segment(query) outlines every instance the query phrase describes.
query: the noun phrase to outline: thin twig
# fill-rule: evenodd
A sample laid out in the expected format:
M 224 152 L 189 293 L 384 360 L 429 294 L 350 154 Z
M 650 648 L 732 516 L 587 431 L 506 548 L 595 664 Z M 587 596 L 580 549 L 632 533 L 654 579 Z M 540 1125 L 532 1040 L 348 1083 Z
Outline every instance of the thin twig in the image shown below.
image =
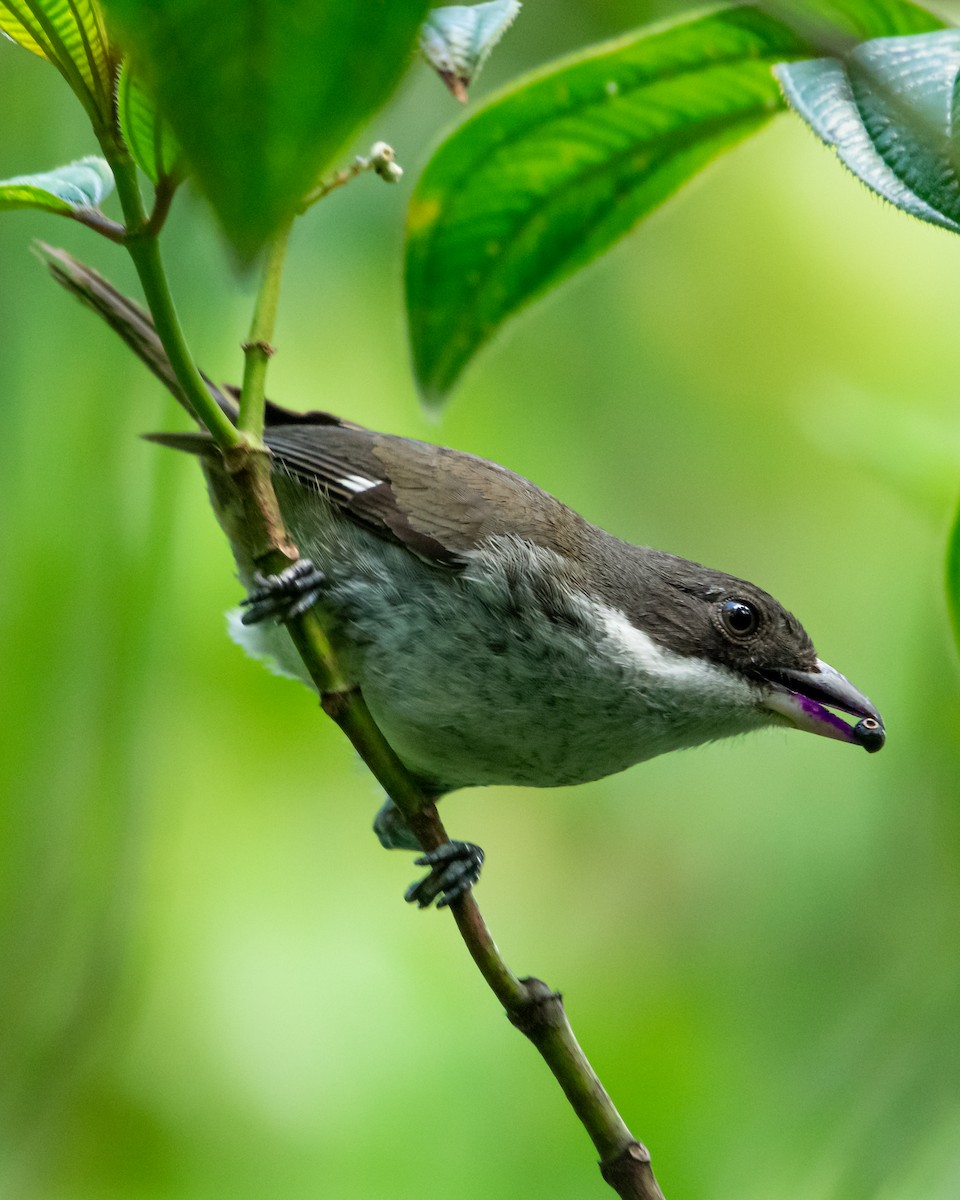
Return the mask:
M 263 435 L 265 396 L 265 380 L 268 363 L 274 351 L 272 344 L 284 262 L 292 226 L 291 219 L 275 236 L 268 246 L 248 337 L 243 346 L 245 360 L 237 427 L 260 443 Z
M 471 891 L 449 905 L 461 936 L 480 973 L 505 1009 L 509 1020 L 533 1043 L 554 1075 L 598 1151 L 602 1176 L 624 1200 L 663 1200 L 646 1148 L 632 1136 L 576 1039 L 558 994 L 537 978 L 518 978 L 504 961 Z M 318 619 L 311 611 L 288 625 L 296 647 L 320 693 L 323 710 L 338 724 L 388 795 L 398 807 L 425 852 L 450 841 L 436 810 L 396 755 L 373 720 L 358 688 L 350 684 L 339 671 L 334 652 Z
M 367 156 L 358 155 L 350 166 L 337 171 L 318 183 L 305 197 L 299 210 L 301 214 L 314 204 L 368 170 L 373 170 L 383 181 L 392 183 L 398 182 L 403 174 L 402 168 L 396 163 L 394 149 L 384 142 L 375 142 Z
M 212 397 L 191 355 L 172 299 L 155 232 L 149 227 L 138 184 L 135 166 L 126 151 L 115 142 L 113 134 L 101 136 L 101 146 L 113 173 L 127 228 L 124 244 L 132 258 L 159 336 L 170 360 L 171 366 L 196 418 L 201 421 L 222 450 L 227 453 L 242 446 L 241 435 Z
M 145 231 L 151 236 L 156 237 L 162 229 L 165 223 L 171 207 L 173 199 L 180 182 L 180 178 L 170 174 L 163 174 L 155 186 L 154 197 L 154 206 L 144 226 Z

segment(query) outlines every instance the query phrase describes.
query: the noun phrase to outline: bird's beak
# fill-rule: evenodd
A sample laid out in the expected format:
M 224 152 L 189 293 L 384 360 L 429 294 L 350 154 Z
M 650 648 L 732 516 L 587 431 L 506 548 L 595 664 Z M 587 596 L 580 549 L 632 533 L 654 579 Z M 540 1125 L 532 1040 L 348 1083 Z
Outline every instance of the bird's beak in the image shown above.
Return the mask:
M 759 672 L 769 689 L 762 703 L 764 707 L 781 716 L 798 729 L 863 746 L 870 754 L 882 748 L 886 739 L 882 718 L 872 702 L 830 665 L 818 659 L 813 671 L 783 670 L 766 670 Z M 837 709 L 862 719 L 851 725 L 828 709 Z

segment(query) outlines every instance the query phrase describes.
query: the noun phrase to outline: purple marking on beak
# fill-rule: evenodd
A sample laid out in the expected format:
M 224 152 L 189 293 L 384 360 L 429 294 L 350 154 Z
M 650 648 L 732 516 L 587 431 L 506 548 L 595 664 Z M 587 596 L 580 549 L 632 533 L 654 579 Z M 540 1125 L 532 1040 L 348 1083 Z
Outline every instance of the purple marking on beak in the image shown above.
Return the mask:
M 879 713 L 870 700 L 860 692 L 841 674 L 824 662 L 818 660 L 814 671 L 774 670 L 761 672 L 764 681 L 771 689 L 763 701 L 763 706 L 783 717 L 796 728 L 819 735 L 863 746 L 870 754 L 882 748 L 885 740 L 885 730 Z M 829 710 L 825 704 L 862 718 L 853 726 Z

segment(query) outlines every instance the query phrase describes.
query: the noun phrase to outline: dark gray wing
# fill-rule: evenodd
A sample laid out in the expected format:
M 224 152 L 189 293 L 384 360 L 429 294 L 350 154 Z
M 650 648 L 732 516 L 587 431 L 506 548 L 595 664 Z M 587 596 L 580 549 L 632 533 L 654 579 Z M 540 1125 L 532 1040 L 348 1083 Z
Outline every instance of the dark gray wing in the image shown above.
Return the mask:
M 269 425 L 264 437 L 279 466 L 306 486 L 320 488 L 344 515 L 377 535 L 402 544 L 420 556 L 441 566 L 463 565 L 463 555 L 489 536 L 511 534 L 575 557 L 585 523 L 577 514 L 525 479 L 485 459 L 426 443 L 371 431 L 318 415 L 308 423 Z

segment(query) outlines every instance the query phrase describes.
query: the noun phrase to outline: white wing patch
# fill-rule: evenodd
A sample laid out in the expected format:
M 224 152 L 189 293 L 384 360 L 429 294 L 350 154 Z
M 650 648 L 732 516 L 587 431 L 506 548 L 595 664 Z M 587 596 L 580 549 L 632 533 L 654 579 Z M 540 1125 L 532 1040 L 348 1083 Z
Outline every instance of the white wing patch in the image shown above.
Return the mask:
M 357 475 L 347 475 L 338 480 L 339 484 L 355 494 L 359 494 L 378 486 L 383 481 L 375 480 L 371 480 L 365 477 Z

